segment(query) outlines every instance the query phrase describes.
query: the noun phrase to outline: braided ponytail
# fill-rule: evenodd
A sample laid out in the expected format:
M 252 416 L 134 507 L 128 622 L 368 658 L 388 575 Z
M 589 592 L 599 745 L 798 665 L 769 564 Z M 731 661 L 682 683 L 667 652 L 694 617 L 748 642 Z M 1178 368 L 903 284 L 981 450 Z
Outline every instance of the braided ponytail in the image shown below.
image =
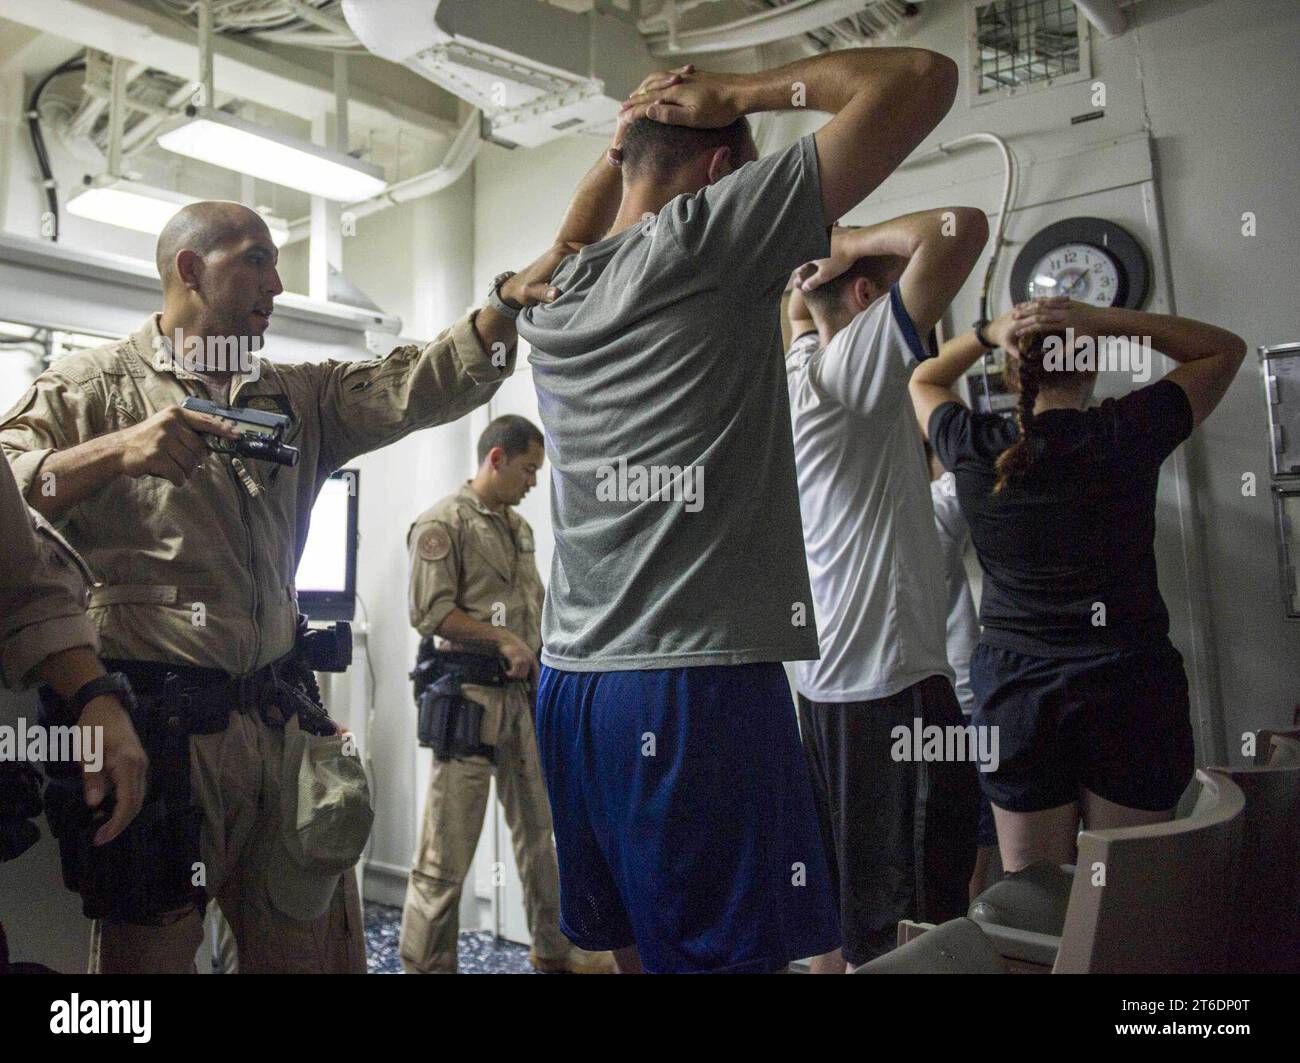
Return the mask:
M 1034 463 L 1038 453 L 1037 440 L 1031 439 L 1036 421 L 1033 411 L 1042 386 L 1044 373 L 1043 360 L 1044 335 L 1039 334 L 1034 336 L 1017 360 L 1016 371 L 1019 395 L 1016 418 L 1019 431 L 1019 439 L 999 455 L 995 464 L 997 479 L 993 490 L 994 494 L 1000 493 L 1012 480 L 1022 478 Z

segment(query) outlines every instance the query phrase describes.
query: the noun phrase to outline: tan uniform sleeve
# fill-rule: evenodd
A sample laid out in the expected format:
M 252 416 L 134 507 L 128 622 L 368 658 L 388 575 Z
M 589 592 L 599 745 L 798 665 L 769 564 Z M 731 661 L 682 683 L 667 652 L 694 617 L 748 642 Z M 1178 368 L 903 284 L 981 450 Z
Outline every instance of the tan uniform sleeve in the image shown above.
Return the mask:
M 42 465 L 53 450 L 74 447 L 98 434 L 92 410 L 96 406 L 95 397 L 81 386 L 57 373 L 47 371 L 36 378 L 32 385 L 0 422 L 0 450 L 8 461 L 22 497 L 29 498 L 33 483 L 37 481 Z
M 86 613 L 86 584 L 81 570 L 67 554 L 57 563 L 58 547 L 40 542 L 7 461 L 0 461 L 0 539 L 5 545 L 0 557 L 0 665 L 5 686 L 20 687 L 32 679 L 31 673 L 49 655 L 78 646 L 98 647 L 94 629 Z
M 488 401 L 514 369 L 517 347 L 493 352 L 484 348 L 474 328 L 477 309 L 455 323 L 423 348 L 413 345 L 396 348 L 386 358 L 346 363 L 325 363 L 311 368 L 320 374 L 317 382 L 322 438 L 322 453 L 329 467 L 338 468 L 357 455 L 388 445 L 415 430 L 453 421 Z
M 411 530 L 408 541 L 411 569 L 409 603 L 411 624 L 424 636 L 433 635 L 446 617 L 458 605 L 460 564 L 459 547 L 454 529 L 446 522 L 439 520 L 426 520 L 415 525 Z

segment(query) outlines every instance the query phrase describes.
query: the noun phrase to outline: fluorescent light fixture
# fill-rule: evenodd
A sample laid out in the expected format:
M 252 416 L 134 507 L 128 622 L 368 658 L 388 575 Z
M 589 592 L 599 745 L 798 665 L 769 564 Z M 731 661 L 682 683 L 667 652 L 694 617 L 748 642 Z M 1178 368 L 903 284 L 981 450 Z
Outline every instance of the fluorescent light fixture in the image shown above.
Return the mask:
M 167 150 L 330 200 L 353 202 L 375 196 L 387 187 L 381 168 L 333 150 L 243 120 L 216 109 L 187 107 L 185 115 L 173 120 L 157 138 L 157 144 Z
M 87 219 L 155 235 L 159 234 L 166 223 L 181 207 L 199 201 L 193 197 L 124 179 L 119 179 L 103 184 L 91 184 L 67 201 L 66 208 L 69 213 Z
M 155 235 L 159 234 L 164 226 L 181 207 L 201 201 L 195 197 L 125 179 L 108 180 L 102 179 L 75 194 L 65 205 L 69 213 L 92 220 Z M 266 211 L 259 210 L 276 247 L 284 246 L 290 235 L 289 222 Z

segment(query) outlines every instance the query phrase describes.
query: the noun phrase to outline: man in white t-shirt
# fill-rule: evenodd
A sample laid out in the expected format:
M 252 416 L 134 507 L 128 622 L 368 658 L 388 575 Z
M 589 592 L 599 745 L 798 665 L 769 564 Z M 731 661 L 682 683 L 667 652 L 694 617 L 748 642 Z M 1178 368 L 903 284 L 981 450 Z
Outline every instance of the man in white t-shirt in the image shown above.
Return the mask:
M 931 479 L 930 490 L 936 525 L 941 545 L 946 587 L 946 637 L 948 660 L 955 674 L 954 687 L 963 715 L 969 717 L 973 708 L 974 698 L 969 679 L 971 656 L 980 636 L 978 616 L 964 561 L 965 552 L 970 543 L 970 530 L 958 503 L 954 474 L 943 469 L 927 442 L 925 449 Z
M 974 854 L 978 794 L 974 763 L 919 741 L 927 728 L 962 725 L 946 651 L 944 570 L 922 443 L 907 393 L 912 369 L 933 352 L 925 340 L 978 259 L 987 238 L 987 219 L 975 208 L 949 208 L 912 214 L 866 228 L 835 230 L 831 257 L 798 270 L 789 310 L 795 340 L 786 358 L 804 535 L 822 657 L 795 664 L 801 728 L 841 915 L 843 950 L 819 958 L 814 969 L 828 973 L 867 962 L 892 948 L 899 918 L 937 922 L 964 914 Z

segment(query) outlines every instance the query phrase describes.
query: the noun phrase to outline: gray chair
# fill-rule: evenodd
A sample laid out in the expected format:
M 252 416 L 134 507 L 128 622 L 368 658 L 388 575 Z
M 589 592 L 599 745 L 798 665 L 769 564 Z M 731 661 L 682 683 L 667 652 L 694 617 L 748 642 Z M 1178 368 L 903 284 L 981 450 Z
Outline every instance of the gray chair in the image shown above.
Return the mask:
M 1240 857 L 1245 797 L 1233 780 L 1224 773 L 1197 771 L 1203 794 L 1194 815 L 1168 823 L 1079 834 L 1078 868 L 1072 880 L 1065 920 L 1059 937 L 989 924 L 978 925 L 990 944 L 1012 970 L 1049 969 L 1056 973 L 1192 973 L 1227 970 L 1233 924 L 1234 882 Z M 987 957 L 970 941 L 969 926 L 957 930 L 949 923 L 928 931 L 894 952 L 859 968 L 859 973 L 885 973 L 906 969 L 949 970 L 962 956 L 986 969 Z M 943 935 L 922 951 L 926 936 L 942 931 Z
M 1229 970 L 1241 973 L 1300 972 L 1300 743 L 1297 747 L 1298 758 L 1292 766 L 1272 761 L 1269 766 L 1228 770 L 1210 769 L 1231 778 L 1246 796 L 1242 835 L 1242 851 L 1235 883 L 1228 963 Z
M 1255 766 L 1265 766 L 1269 764 L 1276 751 L 1272 741 L 1275 737 L 1289 740 L 1293 742 L 1300 742 L 1300 727 L 1287 729 L 1271 728 L 1262 728 L 1256 732 L 1256 749 L 1254 760 Z
M 1269 738 L 1270 747 L 1268 751 L 1268 757 L 1265 762 L 1266 766 L 1300 766 L 1300 737 L 1295 738 L 1282 734 L 1274 734 Z
M 990 939 L 972 919 L 958 918 L 928 930 L 910 942 L 856 969 L 854 973 L 865 974 L 974 974 L 1007 973 L 1008 966 Z M 919 928 L 924 924 L 911 924 Z
M 1293 768 L 1281 764 L 1293 747 L 1300 753 L 1300 746 L 1283 736 L 1271 736 L 1270 750 L 1283 756 L 1269 766 L 1234 769 L 1207 769 L 1215 776 L 1228 776 L 1242 791 L 1245 799 L 1241 854 L 1235 875 L 1227 969 L 1238 972 L 1282 972 L 1300 969 L 1300 759 Z M 1057 937 L 1061 936 L 1075 868 L 1043 861 L 1004 878 L 974 900 L 968 914 L 978 922 Z M 1197 817 L 1218 799 L 1212 790 L 1203 790 L 1190 816 Z

